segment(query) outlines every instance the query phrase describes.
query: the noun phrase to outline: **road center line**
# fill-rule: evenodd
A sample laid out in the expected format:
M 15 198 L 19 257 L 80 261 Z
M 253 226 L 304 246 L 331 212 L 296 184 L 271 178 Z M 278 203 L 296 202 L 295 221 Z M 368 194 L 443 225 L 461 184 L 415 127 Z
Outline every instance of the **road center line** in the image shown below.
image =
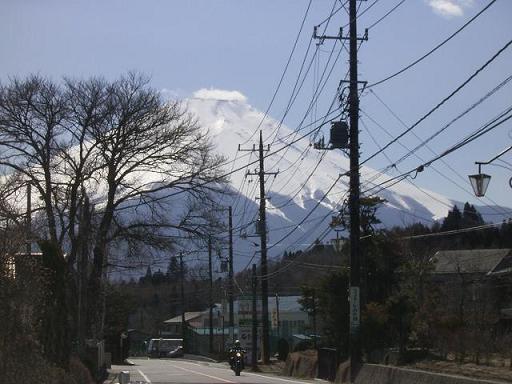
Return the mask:
M 139 368 L 138 370 L 139 374 L 141 375 L 146 382 L 150 384 L 151 382 L 151 381 Z
M 179 366 L 171 363 L 172 366 L 179 369 L 192 373 L 200 375 L 217 380 L 227 383 L 235 384 L 235 382 L 231 381 L 218 377 L 206 374 L 192 370 L 185 368 Z
M 244 374 L 249 375 L 259 376 L 260 377 L 272 380 L 276 380 L 293 383 L 308 384 L 310 383 L 307 381 L 303 381 L 288 379 L 277 377 L 270 375 L 263 375 L 250 372 L 246 371 L 243 371 Z M 197 366 L 204 366 L 196 362 L 182 361 L 182 363 Z M 214 366 L 209 367 L 211 368 L 218 369 L 226 369 L 224 368 Z
M 269 375 L 263 375 L 250 372 L 243 372 L 248 375 L 256 376 L 272 380 L 277 380 L 287 382 L 296 383 L 307 384 L 307 382 L 306 381 L 302 381 L 286 379 Z

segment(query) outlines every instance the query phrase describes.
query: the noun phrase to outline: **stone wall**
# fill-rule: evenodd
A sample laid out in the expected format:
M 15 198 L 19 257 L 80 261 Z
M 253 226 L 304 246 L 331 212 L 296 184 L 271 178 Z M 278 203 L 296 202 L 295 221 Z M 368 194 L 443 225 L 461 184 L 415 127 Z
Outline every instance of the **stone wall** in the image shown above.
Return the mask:
M 283 370 L 283 375 L 295 377 L 300 378 L 315 378 L 317 374 L 317 369 L 318 361 L 317 352 L 312 350 L 306 350 L 308 351 L 294 352 L 289 354 L 286 361 L 285 366 Z

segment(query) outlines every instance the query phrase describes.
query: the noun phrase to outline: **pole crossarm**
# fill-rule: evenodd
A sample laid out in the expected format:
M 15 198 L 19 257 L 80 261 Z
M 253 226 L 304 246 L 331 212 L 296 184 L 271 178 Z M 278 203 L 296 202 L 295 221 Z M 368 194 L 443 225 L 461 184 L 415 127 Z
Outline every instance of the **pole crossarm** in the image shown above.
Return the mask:
M 343 33 L 343 28 L 340 28 L 339 33 L 338 35 L 334 36 L 323 35 L 319 35 L 317 34 L 318 30 L 318 26 L 314 26 L 313 38 L 319 40 L 321 45 L 322 43 L 323 45 L 324 40 L 340 40 L 338 41 L 346 40 L 350 40 L 350 36 L 344 36 Z M 368 39 L 368 29 L 365 29 L 365 31 L 364 35 L 360 37 L 356 37 L 355 41 L 367 41 Z

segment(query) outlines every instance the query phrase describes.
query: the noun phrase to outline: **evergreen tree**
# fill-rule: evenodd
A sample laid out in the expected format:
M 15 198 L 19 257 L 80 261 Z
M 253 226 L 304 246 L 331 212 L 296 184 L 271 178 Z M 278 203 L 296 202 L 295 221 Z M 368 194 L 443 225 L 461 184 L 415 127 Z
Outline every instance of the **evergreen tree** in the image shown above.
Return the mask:
M 175 282 L 179 280 L 181 276 L 181 273 L 180 266 L 176 257 L 172 256 L 169 262 L 169 264 L 167 270 L 166 277 L 169 282 Z
M 475 207 L 467 202 L 466 202 L 463 209 L 462 218 L 462 227 L 465 228 L 482 225 L 484 224 L 484 221 L 482 217 Z
M 503 222 L 500 228 L 499 235 L 499 246 L 501 247 L 508 248 L 512 248 L 512 221 L 510 218 L 507 222 Z
M 152 282 L 152 274 L 151 267 L 152 266 L 148 265 L 145 276 L 144 276 L 139 279 L 139 283 L 142 284 L 148 283 Z
M 349 276 L 347 272 L 343 271 L 330 274 L 318 282 L 318 313 L 321 317 L 323 321 L 323 332 L 326 337 L 328 345 L 335 346 L 343 357 L 348 356 L 349 332 L 349 302 L 348 298 Z
M 448 231 L 453 230 L 460 229 L 462 224 L 462 215 L 460 211 L 456 205 L 454 205 L 453 210 L 449 211 L 447 216 L 444 220 L 442 225 L 441 226 L 441 231 Z
M 360 218 L 360 223 L 363 236 L 374 233 L 376 224 L 377 225 L 382 223 L 377 217 L 376 213 L 381 204 L 385 203 L 387 201 L 377 196 L 373 196 L 371 197 L 362 197 L 360 200 L 360 209 L 361 213 Z

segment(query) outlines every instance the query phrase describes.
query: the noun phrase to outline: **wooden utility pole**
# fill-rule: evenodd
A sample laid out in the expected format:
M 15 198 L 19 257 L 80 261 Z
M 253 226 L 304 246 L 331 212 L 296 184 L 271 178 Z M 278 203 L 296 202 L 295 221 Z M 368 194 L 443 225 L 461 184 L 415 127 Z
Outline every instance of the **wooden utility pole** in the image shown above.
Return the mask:
M 257 314 L 257 281 L 256 268 L 256 264 L 252 264 L 252 342 L 252 353 L 251 360 L 253 372 L 257 370 L 257 359 L 258 345 L 257 340 L 258 342 L 257 327 L 258 323 Z
M 245 175 L 255 175 L 259 176 L 260 196 L 259 220 L 257 224 L 257 231 L 260 236 L 261 256 L 261 283 L 262 315 L 262 355 L 264 364 L 268 364 L 270 360 L 269 321 L 268 304 L 268 284 L 267 249 L 267 236 L 266 213 L 265 179 L 265 175 L 277 175 L 278 172 L 265 172 L 264 167 L 264 151 L 262 135 L 262 131 L 260 129 L 259 148 L 259 170 L 253 173 L 249 172 Z M 247 151 L 255 151 L 254 146 L 252 150 L 244 150 Z
M 32 226 L 31 214 L 32 210 L 31 203 L 31 183 L 29 182 L 27 183 L 27 187 L 26 194 L 27 192 L 26 203 L 27 207 L 26 208 L 27 212 L 26 213 L 26 256 L 29 257 L 31 256 L 31 252 Z
M 212 268 L 212 240 L 210 235 L 208 238 L 208 245 L 209 267 L 209 292 L 208 294 L 209 298 L 208 303 L 209 301 L 209 353 L 213 353 L 213 278 L 212 273 L 213 275 Z
M 280 335 L 280 319 L 279 300 L 279 296 L 277 292 L 275 293 L 276 307 L 276 312 L 277 330 L 277 335 L 279 341 Z
M 181 307 L 182 315 L 181 313 L 182 331 L 183 347 L 185 351 L 187 346 L 186 343 L 186 327 L 185 306 L 184 283 L 185 274 L 184 267 L 183 258 L 183 254 L 181 251 L 179 255 L 180 263 L 180 270 L 181 302 Z
M 317 301 L 316 294 L 316 288 L 313 288 L 312 293 L 312 303 L 313 309 L 312 307 L 313 323 L 314 345 L 315 349 L 317 348 L 317 317 L 316 319 L 317 314 L 317 310 L 316 301 Z
M 269 325 L 268 302 L 268 280 L 267 276 L 268 272 L 267 261 L 267 237 L 266 214 L 265 180 L 262 132 L 260 130 L 259 157 L 259 163 L 260 167 L 259 171 L 260 191 L 260 213 L 259 211 L 260 222 L 259 227 L 261 243 L 261 272 L 262 314 L 262 350 L 263 364 L 268 364 L 270 359 L 269 348 Z
M 349 199 L 350 221 L 350 368 L 351 366 L 350 377 L 351 383 L 354 383 L 361 365 L 360 302 L 360 192 L 359 157 L 359 129 L 358 131 L 359 108 L 357 54 L 358 48 L 357 44 L 358 40 L 357 33 L 357 8 L 356 4 L 358 0 L 350 0 L 349 9 L 350 28 L 349 35 L 349 41 L 350 69 L 349 78 L 350 82 L 349 91 L 350 150 L 350 190 Z
M 361 275 L 360 266 L 361 262 L 360 239 L 360 195 L 359 152 L 359 131 L 358 127 L 359 113 L 359 105 L 358 84 L 359 86 L 357 63 L 358 41 L 368 39 L 368 30 L 365 31 L 365 36 L 358 38 L 357 33 L 357 2 L 362 0 L 349 0 L 349 38 L 345 37 L 341 28 L 338 36 L 317 36 L 317 26 L 314 30 L 314 37 L 322 42 L 327 39 L 349 40 L 349 92 L 348 107 L 350 128 L 349 133 L 350 168 L 349 175 L 350 179 L 349 190 L 350 234 L 350 287 L 349 291 L 350 313 L 350 364 L 351 368 L 350 381 L 354 382 L 361 365 L 360 295 L 360 285 Z M 323 149 L 344 148 L 335 146 L 329 148 L 320 143 L 314 148 Z
M 233 284 L 234 275 L 233 264 L 233 236 L 232 213 L 232 208 L 233 207 L 229 206 L 229 252 L 228 275 L 228 288 L 229 310 L 229 332 L 230 342 L 233 342 L 234 338 L 234 314 L 233 291 L 234 289 Z

